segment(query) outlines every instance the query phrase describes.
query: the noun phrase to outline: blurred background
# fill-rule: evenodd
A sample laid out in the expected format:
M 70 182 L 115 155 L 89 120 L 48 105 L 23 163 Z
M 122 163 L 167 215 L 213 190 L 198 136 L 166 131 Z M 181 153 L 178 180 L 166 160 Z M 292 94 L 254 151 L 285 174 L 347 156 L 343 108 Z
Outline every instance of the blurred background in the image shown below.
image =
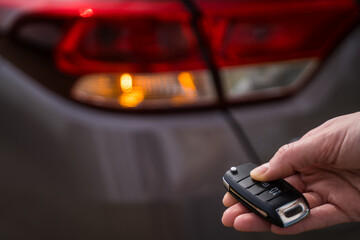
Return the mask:
M 359 1 L 349 0 L 221 0 L 116 0 L 31 0 L 0 0 L 0 239 L 7 239 L 239 239 L 359 239 L 359 223 L 346 224 L 293 236 L 279 236 L 269 233 L 240 233 L 221 225 L 221 217 L 225 208 L 221 203 L 225 190 L 222 184 L 222 175 L 232 166 L 247 162 L 263 163 L 269 160 L 279 147 L 297 139 L 313 128 L 333 117 L 360 110 L 360 48 Z

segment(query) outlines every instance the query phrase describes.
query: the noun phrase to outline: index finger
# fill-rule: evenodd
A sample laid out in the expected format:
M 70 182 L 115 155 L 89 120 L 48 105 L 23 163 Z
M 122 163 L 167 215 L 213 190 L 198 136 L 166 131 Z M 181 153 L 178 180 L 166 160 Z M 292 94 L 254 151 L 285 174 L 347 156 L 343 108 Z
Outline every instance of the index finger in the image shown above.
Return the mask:
M 228 192 L 224 195 L 223 200 L 223 202 L 224 206 L 229 207 L 230 207 L 235 204 L 239 202 Z

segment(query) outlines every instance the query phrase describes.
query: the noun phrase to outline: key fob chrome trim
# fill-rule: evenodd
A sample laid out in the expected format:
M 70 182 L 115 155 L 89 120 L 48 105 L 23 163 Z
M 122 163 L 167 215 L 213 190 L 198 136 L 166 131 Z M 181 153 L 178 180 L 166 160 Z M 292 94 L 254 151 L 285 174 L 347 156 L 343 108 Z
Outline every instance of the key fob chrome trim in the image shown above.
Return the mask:
M 284 227 L 287 227 L 292 225 L 300 221 L 307 216 L 310 211 L 308 207 L 306 202 L 301 198 L 300 197 L 299 199 L 284 205 L 277 209 L 276 210 L 278 213 L 282 221 L 283 221 Z

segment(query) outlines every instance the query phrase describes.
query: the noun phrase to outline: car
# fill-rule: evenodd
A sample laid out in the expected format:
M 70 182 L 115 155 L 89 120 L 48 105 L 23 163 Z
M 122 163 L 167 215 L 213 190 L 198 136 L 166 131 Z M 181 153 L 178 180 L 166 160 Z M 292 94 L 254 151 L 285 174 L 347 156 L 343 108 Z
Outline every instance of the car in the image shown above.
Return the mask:
M 221 0 L 118 0 L 33 0 L 0 0 L 0 107 L 2 111 L 0 119 L 0 192 L 0 239 L 233 239 L 237 238 L 250 239 L 358 239 L 359 223 L 347 224 L 292 236 L 281 237 L 268 233 L 240 233 L 221 225 L 221 217 L 225 207 L 220 203 L 225 191 L 221 177 L 232 166 L 251 161 L 259 164 L 268 161 L 281 146 L 297 139 L 313 128 L 333 117 L 360 110 L 360 50 L 359 1 L 349 0 Z

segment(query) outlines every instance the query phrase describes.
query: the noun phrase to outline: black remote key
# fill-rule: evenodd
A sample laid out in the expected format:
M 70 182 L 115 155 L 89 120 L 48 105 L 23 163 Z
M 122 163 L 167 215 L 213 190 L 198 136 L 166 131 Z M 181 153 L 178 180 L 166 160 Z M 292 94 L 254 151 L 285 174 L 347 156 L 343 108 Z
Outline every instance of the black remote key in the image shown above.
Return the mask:
M 266 220 L 280 227 L 288 227 L 300 221 L 306 217 L 310 211 L 308 203 L 303 195 L 283 179 L 267 182 L 261 182 L 254 180 L 250 177 L 250 171 L 259 165 L 252 163 L 248 163 L 233 167 L 224 174 L 223 181 L 225 187 L 235 198 L 249 209 Z

